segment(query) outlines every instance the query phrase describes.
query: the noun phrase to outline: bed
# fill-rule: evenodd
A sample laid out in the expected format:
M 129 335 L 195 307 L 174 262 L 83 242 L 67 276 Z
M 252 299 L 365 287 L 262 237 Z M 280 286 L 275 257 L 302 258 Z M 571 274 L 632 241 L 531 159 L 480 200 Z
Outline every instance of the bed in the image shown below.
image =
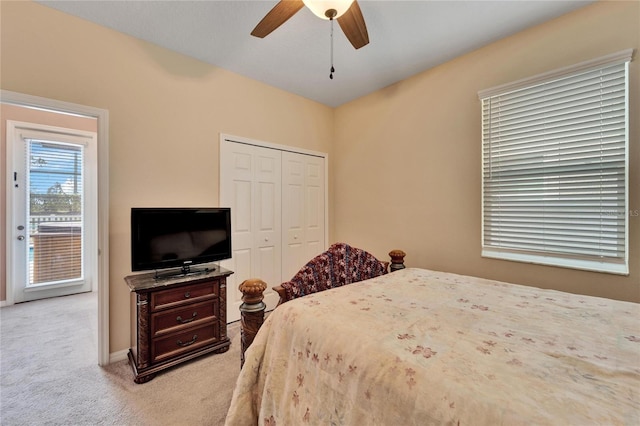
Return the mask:
M 279 306 L 267 317 L 246 353 L 226 421 L 226 425 L 272 425 L 329 424 L 360 425 L 443 425 L 552 424 L 575 425 L 605 424 L 640 425 L 640 305 L 415 268 L 409 268 L 364 281 L 295 299 Z

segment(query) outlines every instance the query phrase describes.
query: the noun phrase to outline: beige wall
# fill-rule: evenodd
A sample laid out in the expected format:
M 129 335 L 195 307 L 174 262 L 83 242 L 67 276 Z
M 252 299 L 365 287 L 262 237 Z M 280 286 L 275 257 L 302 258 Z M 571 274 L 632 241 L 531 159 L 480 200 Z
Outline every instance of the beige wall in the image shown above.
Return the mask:
M 6 162 L 6 122 L 9 120 L 47 125 L 79 130 L 97 132 L 97 123 L 95 119 L 75 116 L 67 114 L 58 114 L 40 110 L 5 104 L 0 104 L 0 161 L 2 173 L 0 173 L 0 239 L 3 249 L 0 253 L 0 274 L 0 300 L 6 300 L 6 262 L 6 258 L 4 248 L 6 232 L 6 217 L 5 213 L 6 209 L 6 173 L 4 173 Z
M 333 110 L 322 105 L 93 24 L 31 2 L 2 2 L 1 31 L 1 85 L 3 89 L 105 109 L 109 111 L 110 163 L 110 353 L 129 348 L 130 338 L 129 292 L 122 278 L 130 273 L 130 207 L 136 206 L 218 206 L 219 152 L 219 134 L 223 133 L 329 153 L 332 161 L 332 138 Z
M 336 238 L 367 248 L 382 257 L 392 248 L 402 248 L 408 253 L 406 260 L 408 265 L 466 274 L 561 290 L 640 302 L 640 217 L 636 214 L 630 216 L 630 275 L 626 277 L 481 258 L 481 121 L 477 91 L 629 48 L 637 49 L 630 67 L 630 207 L 633 212 L 640 212 L 640 125 L 640 62 L 637 57 L 640 44 L 640 2 L 600 2 L 495 43 L 336 109 L 335 116 L 335 143 L 338 148 L 333 164 L 335 220 L 334 229 Z

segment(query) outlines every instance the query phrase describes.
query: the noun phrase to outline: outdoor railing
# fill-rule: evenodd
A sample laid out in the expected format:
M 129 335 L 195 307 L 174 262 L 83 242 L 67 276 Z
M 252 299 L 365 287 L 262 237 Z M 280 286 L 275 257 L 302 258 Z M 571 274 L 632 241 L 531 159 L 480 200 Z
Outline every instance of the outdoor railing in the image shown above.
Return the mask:
M 38 225 L 42 223 L 59 222 L 81 222 L 82 218 L 82 215 L 54 214 L 49 214 L 45 215 L 31 215 L 30 218 L 29 229 L 31 234 L 37 233 L 38 229 Z

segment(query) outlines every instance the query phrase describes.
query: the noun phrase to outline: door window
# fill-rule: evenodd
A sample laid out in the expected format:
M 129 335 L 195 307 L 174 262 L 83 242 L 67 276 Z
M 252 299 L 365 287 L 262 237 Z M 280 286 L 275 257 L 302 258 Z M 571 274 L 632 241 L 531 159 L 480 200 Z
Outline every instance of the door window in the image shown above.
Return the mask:
M 57 281 L 83 278 L 82 254 L 83 202 L 83 168 L 84 146 L 30 138 L 27 143 L 29 165 L 28 212 L 29 234 L 29 286 Z

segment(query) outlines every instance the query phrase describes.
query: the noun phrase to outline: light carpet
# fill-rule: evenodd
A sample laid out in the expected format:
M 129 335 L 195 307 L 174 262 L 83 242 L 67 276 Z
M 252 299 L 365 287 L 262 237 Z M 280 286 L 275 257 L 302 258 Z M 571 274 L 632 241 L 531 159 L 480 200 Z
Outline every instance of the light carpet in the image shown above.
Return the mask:
M 120 361 L 102 368 L 97 365 L 97 301 L 95 292 L 18 304 L 0 309 L 0 425 L 222 425 L 229 407 L 233 390 L 240 368 L 240 339 L 239 322 L 228 325 L 231 347 L 227 353 L 208 355 L 157 374 L 153 380 L 144 384 L 135 384 L 128 361 Z

